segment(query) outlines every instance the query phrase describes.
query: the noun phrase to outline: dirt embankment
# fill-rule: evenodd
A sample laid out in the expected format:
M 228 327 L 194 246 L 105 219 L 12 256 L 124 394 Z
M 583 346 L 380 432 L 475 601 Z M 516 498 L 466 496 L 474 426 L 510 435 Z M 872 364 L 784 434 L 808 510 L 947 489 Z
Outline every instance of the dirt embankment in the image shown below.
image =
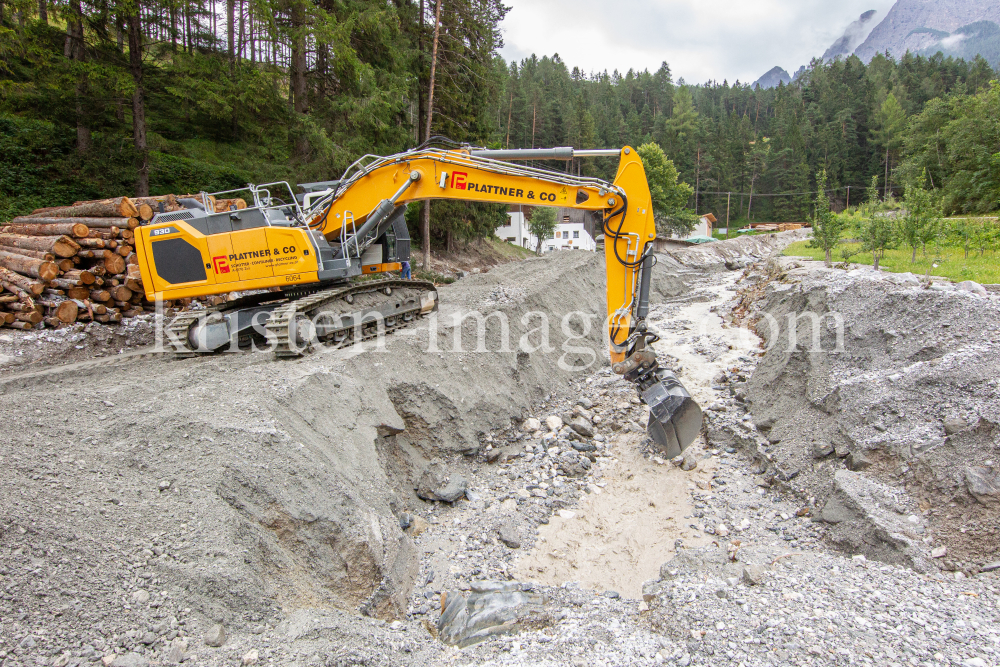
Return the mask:
M 815 500 L 818 515 L 828 522 L 830 539 L 844 548 L 926 570 L 936 565 L 971 572 L 1000 558 L 1000 451 L 1000 299 L 937 283 L 928 289 L 912 274 L 885 274 L 866 269 L 849 272 L 786 259 L 771 267 L 771 281 L 750 314 L 769 348 L 749 382 L 740 390 L 751 405 L 756 428 L 767 436 L 764 450 L 776 468 L 776 478 Z M 758 274 L 750 282 L 767 280 Z

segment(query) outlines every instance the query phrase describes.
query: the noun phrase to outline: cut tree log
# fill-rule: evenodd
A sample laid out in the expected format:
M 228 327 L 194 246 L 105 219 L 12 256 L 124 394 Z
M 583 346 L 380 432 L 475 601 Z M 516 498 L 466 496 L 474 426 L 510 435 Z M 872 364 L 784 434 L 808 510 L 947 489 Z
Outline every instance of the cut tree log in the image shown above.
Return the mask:
M 48 281 L 58 276 L 59 268 L 54 262 L 36 259 L 0 249 L 0 266 L 25 276 L 37 278 L 44 281 Z
M 204 204 L 202 195 L 200 194 L 190 194 L 178 195 L 176 196 L 177 200 L 186 199 L 193 199 L 202 204 Z M 209 207 L 207 212 L 215 212 L 216 201 L 215 197 L 210 195 L 206 195 L 207 197 Z
M 26 322 L 18 321 L 16 320 L 6 325 L 7 327 L 23 330 L 30 330 L 35 328 L 33 324 Z
M 90 290 L 86 287 L 80 286 L 82 287 L 72 287 L 67 289 L 66 292 L 67 297 L 77 300 L 89 300 Z
M 86 270 L 75 269 L 75 270 L 66 272 L 61 278 L 67 280 L 76 282 L 81 285 L 89 285 L 94 284 L 96 278 L 93 272 Z
M 108 241 L 102 238 L 79 238 L 75 241 L 84 249 L 101 249 L 105 248 Z
M 82 249 L 76 255 L 84 259 L 99 260 L 106 259 L 115 255 L 115 252 L 105 249 Z
M 74 217 L 70 218 L 66 217 L 21 216 L 13 219 L 10 224 L 14 226 L 25 224 L 44 225 L 84 224 L 90 232 L 96 230 L 106 230 L 113 227 L 121 229 L 126 228 L 133 229 L 141 223 L 136 217 Z
M 29 236 L 10 234 L 0 234 L 0 246 L 6 248 L 16 248 L 48 252 L 60 257 L 70 257 L 74 255 L 80 250 L 80 246 L 67 236 Z
M 15 321 L 14 314 L 9 312 L 0 312 L 0 325 L 6 325 L 11 323 Z
M 56 262 L 57 266 L 59 266 L 60 270 L 64 272 L 72 270 L 76 264 L 72 258 L 65 258 Z
M 114 300 L 124 302 L 130 300 L 132 296 L 132 291 L 128 288 L 120 284 L 119 286 L 113 287 L 109 290 Z
M 127 278 L 130 279 L 140 281 L 142 280 L 141 271 L 139 265 L 135 264 L 128 264 L 127 267 Z
M 54 309 L 54 315 L 61 323 L 72 323 L 76 321 L 79 309 L 75 302 L 72 300 L 67 299 L 59 303 Z
M 44 282 L 32 280 L 13 271 L 0 267 L 0 283 L 10 291 L 20 296 L 24 299 L 39 295 L 43 292 L 45 286 Z
M 133 252 L 133 248 L 131 246 L 124 244 L 118 244 L 116 248 L 115 247 L 115 252 L 119 255 L 126 258 Z
M 77 202 L 72 206 L 60 208 L 47 213 L 54 217 L 138 217 L 138 210 L 129 197 L 119 197 L 119 198 L 81 202 Z
M 99 302 L 105 302 L 111 300 L 111 296 L 109 292 L 105 290 L 90 290 L 90 296 L 91 300 Z
M 231 206 L 235 205 L 237 210 L 241 210 L 246 208 L 247 204 L 245 200 L 241 198 L 236 198 L 232 199 L 219 199 L 215 201 L 215 212 L 219 213 L 231 210 Z
M 32 258 L 47 261 L 55 261 L 56 259 L 52 253 L 26 249 L 20 248 L 15 249 L 13 248 L 3 248 L 6 252 L 10 252 Z
M 40 236 L 54 236 L 65 235 L 77 238 L 87 238 L 89 231 L 88 225 L 82 222 L 59 218 L 51 219 L 60 221 L 50 223 L 18 222 L 24 218 L 18 218 L 8 226 L 11 233 Z M 34 218 L 38 220 L 50 220 L 47 218 Z
M 107 241 L 117 238 L 122 231 L 117 227 L 113 226 L 105 229 L 91 229 L 88 238 L 95 239 L 101 239 Z
M 35 310 L 31 310 L 30 312 L 18 312 L 14 313 L 15 319 L 24 322 L 32 324 L 37 324 L 41 322 L 43 317 L 43 314 Z
M 109 274 L 117 274 L 124 273 L 126 269 L 126 263 L 124 258 L 111 252 L 111 255 L 106 257 L 98 262 L 97 266 L 103 266 L 104 270 Z

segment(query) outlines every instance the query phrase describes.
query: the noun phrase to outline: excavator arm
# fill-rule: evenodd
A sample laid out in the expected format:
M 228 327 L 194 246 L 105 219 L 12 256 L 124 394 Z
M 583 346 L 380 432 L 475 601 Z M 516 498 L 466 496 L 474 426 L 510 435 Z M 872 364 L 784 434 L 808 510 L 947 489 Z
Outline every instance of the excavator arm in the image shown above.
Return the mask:
M 651 344 L 657 337 L 646 329 L 651 273 L 655 262 L 651 243 L 656 236 L 651 197 L 641 158 L 631 146 L 617 150 L 579 151 L 569 148 L 506 151 L 464 147 L 452 150 L 424 149 L 358 164 L 331 192 L 309 225 L 331 241 L 339 238 L 361 240 L 377 237 L 379 228 L 399 206 L 414 201 L 439 199 L 572 208 L 598 212 L 605 240 L 608 343 L 613 370 L 636 384 L 644 402 L 650 407 L 649 433 L 669 457 L 676 456 L 699 435 L 702 421 L 701 411 L 672 371 L 660 367 Z M 620 157 L 613 183 L 510 163 L 515 160 L 567 159 L 593 156 Z

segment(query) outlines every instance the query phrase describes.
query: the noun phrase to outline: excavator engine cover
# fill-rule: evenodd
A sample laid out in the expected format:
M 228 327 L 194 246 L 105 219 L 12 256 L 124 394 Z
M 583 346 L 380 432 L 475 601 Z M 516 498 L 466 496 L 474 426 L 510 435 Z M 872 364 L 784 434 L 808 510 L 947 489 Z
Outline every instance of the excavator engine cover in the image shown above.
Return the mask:
M 680 455 L 698 436 L 702 427 L 702 411 L 675 375 L 671 372 L 661 368 L 655 373 L 658 380 L 641 392 L 643 400 L 650 407 L 650 413 L 647 430 L 649 436 L 664 453 L 667 458 L 673 458 Z

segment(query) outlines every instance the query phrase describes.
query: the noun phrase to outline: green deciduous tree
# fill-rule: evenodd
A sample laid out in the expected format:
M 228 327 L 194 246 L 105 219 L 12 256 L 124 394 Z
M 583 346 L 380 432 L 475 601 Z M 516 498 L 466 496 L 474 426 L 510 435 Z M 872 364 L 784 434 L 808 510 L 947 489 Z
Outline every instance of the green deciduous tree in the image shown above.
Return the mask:
M 694 212 L 686 208 L 687 203 L 693 193 L 693 188 L 686 183 L 678 182 L 679 177 L 678 172 L 673 162 L 667 158 L 663 150 L 658 144 L 651 142 L 640 145 L 637 150 L 643 164 L 650 190 L 654 217 L 658 233 L 668 235 L 689 233 L 698 220 Z
M 941 233 L 942 213 L 940 203 L 934 193 L 925 188 L 926 174 L 922 174 L 922 178 L 907 185 L 905 192 L 904 204 L 905 210 L 903 214 L 899 219 L 897 226 L 898 237 L 903 244 L 912 248 L 911 263 L 916 262 L 916 251 L 938 237 Z
M 531 234 L 535 236 L 537 240 L 536 254 L 541 254 L 543 244 L 544 240 L 550 238 L 554 232 L 557 223 L 556 216 L 556 209 L 549 207 L 537 207 L 532 209 L 529 227 Z
M 860 207 L 861 221 L 859 225 L 858 233 L 862 251 L 872 253 L 874 270 L 879 271 L 880 262 L 886 250 L 894 248 L 896 244 L 896 234 L 893 222 L 881 205 L 879 198 L 879 190 L 878 177 L 873 175 L 864 206 Z
M 826 265 L 830 267 L 832 260 L 832 251 L 840 241 L 845 225 L 844 218 L 832 212 L 829 198 L 826 191 L 827 177 L 825 170 L 817 174 L 817 192 L 815 200 L 815 210 L 813 220 L 813 236 L 809 243 L 810 247 L 819 248 L 824 251 Z

